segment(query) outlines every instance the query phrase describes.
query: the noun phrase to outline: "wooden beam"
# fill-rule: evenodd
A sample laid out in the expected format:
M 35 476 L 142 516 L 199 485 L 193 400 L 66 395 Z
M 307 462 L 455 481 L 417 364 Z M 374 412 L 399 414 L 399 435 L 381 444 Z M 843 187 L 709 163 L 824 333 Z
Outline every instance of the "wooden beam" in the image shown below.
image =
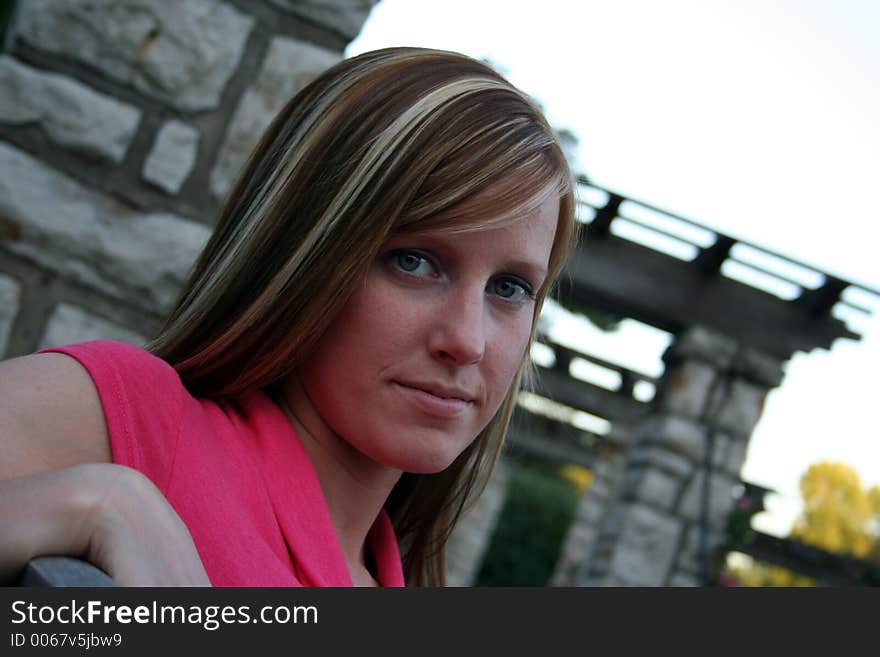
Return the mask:
M 728 256 L 732 247 L 735 243 L 733 239 L 727 236 L 718 234 L 714 245 L 708 248 L 702 249 L 693 262 L 696 267 L 699 268 L 704 276 L 716 275 L 720 270 L 721 266 Z
M 624 393 L 613 392 L 590 383 L 575 379 L 557 369 L 538 368 L 538 378 L 534 392 L 562 404 L 606 418 L 610 421 L 631 423 L 642 417 L 648 410 L 648 405 Z
M 527 433 L 523 431 L 513 429 L 508 432 L 505 447 L 505 452 L 512 455 L 524 454 L 557 463 L 570 463 L 580 465 L 589 469 L 594 467 L 595 461 L 593 450 L 565 442 L 546 434 L 540 433 Z
M 732 548 L 764 562 L 780 566 L 815 579 L 820 585 L 831 586 L 880 586 L 880 565 L 845 555 L 830 553 L 792 539 L 781 538 L 759 532 L 752 532 L 746 544 Z
M 588 225 L 587 230 L 588 235 L 592 235 L 598 238 L 609 233 L 611 223 L 618 214 L 620 206 L 624 199 L 619 195 L 609 192 L 609 198 L 605 206 L 596 209 L 596 213 L 592 222 Z
M 593 467 L 595 460 L 595 450 L 602 440 L 600 436 L 548 418 L 530 413 L 524 409 L 517 407 L 506 438 L 505 451 L 511 454 L 527 454 L 551 461 L 562 463 L 573 463 L 589 468 Z
M 673 333 L 694 325 L 705 325 L 748 345 L 785 359 L 797 351 L 809 352 L 815 348 L 829 348 L 836 338 L 860 339 L 858 335 L 848 330 L 843 322 L 828 315 L 817 317 L 815 311 L 720 275 L 707 276 L 702 268 L 608 233 L 585 239 L 568 262 L 559 291 L 560 303 L 571 309 L 584 311 L 592 308 L 635 319 Z
M 814 290 L 805 290 L 795 302 L 804 308 L 813 317 L 819 317 L 830 312 L 831 308 L 840 300 L 842 292 L 850 285 L 846 282 L 834 277 L 826 276 L 826 281 L 822 286 Z
M 658 378 L 628 369 L 624 366 L 560 344 L 545 336 L 539 336 L 538 342 L 553 350 L 556 358 L 554 368 L 566 370 L 574 358 L 579 358 L 595 364 L 607 369 L 618 372 L 623 379 L 628 379 L 634 383 L 638 381 L 644 381 L 656 385 Z

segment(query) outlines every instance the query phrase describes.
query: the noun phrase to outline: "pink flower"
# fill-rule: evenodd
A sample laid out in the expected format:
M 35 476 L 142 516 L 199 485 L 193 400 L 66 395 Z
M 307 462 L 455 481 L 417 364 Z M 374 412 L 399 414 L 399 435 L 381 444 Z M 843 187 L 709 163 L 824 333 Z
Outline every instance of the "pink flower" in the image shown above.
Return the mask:
M 734 578 L 729 575 L 723 573 L 719 575 L 718 580 L 719 585 L 725 587 L 739 587 L 740 585 L 738 581 Z

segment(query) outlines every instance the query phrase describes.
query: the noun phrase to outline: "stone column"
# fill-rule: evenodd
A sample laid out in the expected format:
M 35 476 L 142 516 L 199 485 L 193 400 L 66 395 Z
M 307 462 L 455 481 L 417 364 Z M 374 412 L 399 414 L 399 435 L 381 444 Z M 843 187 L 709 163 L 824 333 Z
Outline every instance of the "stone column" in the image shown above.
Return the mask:
M 767 392 L 782 382 L 784 363 L 698 326 L 681 334 L 665 353 L 666 370 L 650 413 L 637 427 L 632 451 L 623 469 L 619 493 L 602 515 L 589 555 L 570 581 L 580 586 L 697 586 L 704 583 L 706 555 L 719 544 L 725 523 L 739 488 L 739 473 L 744 461 L 749 437 L 760 416 Z
M 447 548 L 447 586 L 459 587 L 472 585 L 481 566 L 506 497 L 512 467 L 505 457 L 499 457 L 492 475 L 483 493 L 478 499 L 474 506 L 464 513 L 450 538 Z
M 566 534 L 554 572 L 548 583 L 552 586 L 571 586 L 576 584 L 578 573 L 590 554 L 598 536 L 599 528 L 605 512 L 611 507 L 618 493 L 619 485 L 627 462 L 629 437 L 615 425 L 615 433 L 605 437 L 601 445 L 595 448 L 595 461 L 591 469 L 593 480 L 578 503 L 571 525 Z

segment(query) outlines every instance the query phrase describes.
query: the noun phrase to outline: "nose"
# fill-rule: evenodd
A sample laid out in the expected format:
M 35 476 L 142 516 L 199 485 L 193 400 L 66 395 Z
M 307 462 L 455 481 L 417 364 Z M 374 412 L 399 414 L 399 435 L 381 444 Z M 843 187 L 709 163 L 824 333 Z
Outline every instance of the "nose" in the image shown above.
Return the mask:
M 486 322 L 483 289 L 471 292 L 463 291 L 438 306 L 434 325 L 429 342 L 429 348 L 433 356 L 447 364 L 457 366 L 469 365 L 481 361 L 485 353 L 486 341 Z

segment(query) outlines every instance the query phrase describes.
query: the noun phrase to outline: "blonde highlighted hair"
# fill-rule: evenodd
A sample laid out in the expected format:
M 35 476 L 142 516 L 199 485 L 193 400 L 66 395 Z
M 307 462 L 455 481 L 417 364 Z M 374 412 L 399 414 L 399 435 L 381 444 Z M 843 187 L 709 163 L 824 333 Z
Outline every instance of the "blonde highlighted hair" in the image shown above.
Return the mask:
M 538 295 L 532 331 L 543 301 L 576 237 L 572 178 L 556 136 L 535 103 L 487 65 L 457 53 L 415 48 L 392 48 L 366 53 L 339 63 L 296 94 L 270 125 L 230 194 L 217 225 L 177 303 L 149 350 L 174 366 L 193 395 L 217 398 L 232 397 L 255 388 L 269 389 L 300 363 L 341 309 L 385 241 L 393 234 L 427 230 L 465 231 L 500 224 L 539 205 L 549 188 L 561 201 L 548 278 Z M 498 413 L 472 444 L 446 471 L 428 475 L 404 474 L 386 504 L 401 544 L 407 582 L 411 585 L 443 585 L 445 544 L 466 501 L 483 485 L 500 450 L 527 360 L 527 354 Z

